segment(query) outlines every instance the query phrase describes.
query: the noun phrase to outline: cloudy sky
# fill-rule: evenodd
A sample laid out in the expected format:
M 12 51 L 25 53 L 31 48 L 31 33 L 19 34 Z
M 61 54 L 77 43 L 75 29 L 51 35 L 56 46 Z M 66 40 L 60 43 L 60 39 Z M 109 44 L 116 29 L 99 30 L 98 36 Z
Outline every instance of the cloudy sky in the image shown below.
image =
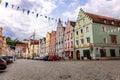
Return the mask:
M 84 11 L 97 14 L 108 16 L 115 18 L 120 18 L 120 0 L 2 0 L 2 1 L 0 4 L 0 27 L 4 28 L 3 29 L 3 36 L 8 36 L 13 38 L 13 39 L 17 38 L 21 40 L 26 39 L 24 38 L 29 38 L 29 36 L 33 34 L 34 30 L 36 33 L 36 39 L 38 39 L 45 36 L 47 32 L 51 32 L 52 30 L 56 30 L 56 26 L 57 24 L 56 19 L 61 18 L 62 22 L 63 20 L 63 25 L 69 18 L 69 20 L 73 20 L 75 21 L 78 14 L 80 8 L 82 8 Z M 5 7 L 5 3 L 8 2 L 8 4 L 6 8 Z M 36 14 L 39 13 L 38 18 L 36 18 Z M 27 13 L 28 9 L 30 12 L 28 16 Z M 23 9 L 25 9 L 25 11 L 23 14 Z M 17 9 L 19 5 L 19 9 L 17 11 Z M 14 5 L 13 7 L 12 9 L 12 5 Z

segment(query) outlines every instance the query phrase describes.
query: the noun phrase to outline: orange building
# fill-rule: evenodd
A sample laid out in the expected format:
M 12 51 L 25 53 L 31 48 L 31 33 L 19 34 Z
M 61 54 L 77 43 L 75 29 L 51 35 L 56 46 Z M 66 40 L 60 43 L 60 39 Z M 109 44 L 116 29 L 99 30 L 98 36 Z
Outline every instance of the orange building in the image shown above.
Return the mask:
M 55 45 L 56 41 L 56 31 L 52 31 L 50 35 L 51 35 L 50 40 L 50 49 L 49 54 L 51 55 L 55 55 L 55 53 L 56 47 L 55 49 L 56 45 L 55 47 L 56 43 Z

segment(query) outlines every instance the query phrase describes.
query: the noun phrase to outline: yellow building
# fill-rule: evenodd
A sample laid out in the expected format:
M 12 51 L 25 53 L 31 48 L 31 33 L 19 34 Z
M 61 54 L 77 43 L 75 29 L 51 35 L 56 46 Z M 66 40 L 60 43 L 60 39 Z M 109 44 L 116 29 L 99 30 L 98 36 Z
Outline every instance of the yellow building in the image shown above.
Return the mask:
M 46 37 L 46 54 L 49 54 L 50 48 L 50 36 L 51 36 L 49 32 L 47 32 Z
M 31 58 L 35 56 L 39 56 L 39 40 L 30 40 L 28 43 L 28 48 L 26 50 L 26 56 L 27 58 Z
M 7 52 L 7 48 L 6 37 L 2 37 L 2 53 L 1 51 L 2 55 L 8 55 Z

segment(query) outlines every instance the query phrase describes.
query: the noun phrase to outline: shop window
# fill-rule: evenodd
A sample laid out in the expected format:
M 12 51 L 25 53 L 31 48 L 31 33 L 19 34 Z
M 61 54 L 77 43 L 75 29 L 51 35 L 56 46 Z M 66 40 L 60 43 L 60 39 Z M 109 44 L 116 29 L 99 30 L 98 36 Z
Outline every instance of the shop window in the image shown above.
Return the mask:
M 116 56 L 115 53 L 115 49 L 110 49 L 110 53 L 111 57 L 115 57 Z
M 106 50 L 104 49 L 100 49 L 101 58 L 102 57 L 106 57 Z

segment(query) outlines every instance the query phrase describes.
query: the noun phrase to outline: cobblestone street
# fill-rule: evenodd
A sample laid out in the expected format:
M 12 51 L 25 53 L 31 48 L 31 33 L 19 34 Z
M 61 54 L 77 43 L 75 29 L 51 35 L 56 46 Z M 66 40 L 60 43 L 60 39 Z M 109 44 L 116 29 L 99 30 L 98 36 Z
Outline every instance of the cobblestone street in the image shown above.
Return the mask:
M 8 67 L 5 72 L 1 72 L 0 75 L 0 80 L 120 80 L 120 60 L 116 60 L 98 61 L 52 61 L 46 61 L 32 60 L 18 59 L 15 63 L 8 65 Z

